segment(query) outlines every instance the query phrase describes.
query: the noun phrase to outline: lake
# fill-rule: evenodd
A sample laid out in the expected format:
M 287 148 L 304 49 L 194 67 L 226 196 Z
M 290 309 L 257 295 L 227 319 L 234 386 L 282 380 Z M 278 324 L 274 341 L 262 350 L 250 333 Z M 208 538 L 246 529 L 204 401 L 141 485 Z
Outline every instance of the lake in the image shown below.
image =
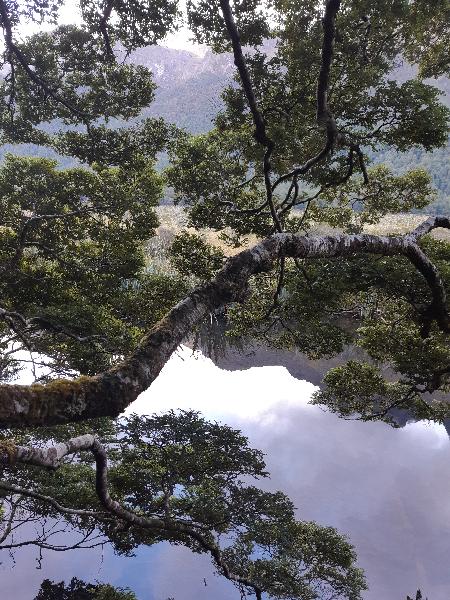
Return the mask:
M 233 371 L 222 369 L 200 353 L 181 347 L 168 363 L 150 389 L 143 393 L 127 412 L 149 414 L 173 408 L 191 408 L 201 411 L 207 418 L 219 420 L 241 429 L 249 438 L 252 445 L 264 451 L 271 479 L 262 483 L 267 490 L 281 489 L 291 497 L 298 509 L 298 517 L 333 526 L 346 533 L 356 548 L 360 566 L 364 567 L 370 590 L 364 594 L 365 600 L 404 600 L 420 587 L 429 600 L 450 600 L 450 441 L 444 426 L 412 422 L 397 430 L 384 424 L 342 420 L 307 403 L 315 385 L 292 375 L 294 367 L 274 366 L 253 367 Z M 155 547 L 139 549 L 135 558 L 116 558 L 109 549 L 80 550 L 66 553 L 45 553 L 41 571 L 36 569 L 37 551 L 29 548 L 16 552 L 14 567 L 8 555 L 1 556 L 0 579 L 1 599 L 32 600 L 43 578 L 68 581 L 73 576 L 92 581 L 97 580 L 130 587 L 141 600 L 239 600 L 239 594 L 232 585 L 215 576 L 207 558 L 193 555 L 186 550 L 161 544 Z M 257 357 L 248 356 L 221 363 L 229 368 L 248 367 Z

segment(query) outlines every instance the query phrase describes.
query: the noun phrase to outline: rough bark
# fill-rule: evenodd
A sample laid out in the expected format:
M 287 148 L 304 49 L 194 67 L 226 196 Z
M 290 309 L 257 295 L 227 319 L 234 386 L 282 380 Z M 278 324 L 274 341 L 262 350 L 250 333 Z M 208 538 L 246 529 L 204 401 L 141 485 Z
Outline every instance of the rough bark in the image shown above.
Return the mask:
M 437 226 L 450 229 L 450 217 L 432 217 L 410 234 L 402 236 L 350 235 L 341 234 L 311 237 L 289 233 L 279 233 L 265 239 L 253 247 L 230 258 L 212 281 L 196 289 L 177 305 L 158 323 L 146 335 L 133 353 L 120 364 L 109 370 L 93 377 L 82 377 L 72 380 L 56 380 L 44 385 L 0 385 L 0 427 L 38 426 L 72 422 L 103 416 L 115 417 L 137 398 L 139 394 L 150 386 L 172 354 L 193 328 L 209 313 L 227 304 L 244 300 L 247 294 L 249 280 L 252 275 L 269 270 L 279 257 L 302 259 L 341 257 L 364 253 L 392 256 L 404 255 L 424 277 L 429 287 L 433 298 L 432 315 L 442 330 L 449 331 L 449 321 L 445 289 L 436 267 L 432 264 L 417 244 L 418 240 Z

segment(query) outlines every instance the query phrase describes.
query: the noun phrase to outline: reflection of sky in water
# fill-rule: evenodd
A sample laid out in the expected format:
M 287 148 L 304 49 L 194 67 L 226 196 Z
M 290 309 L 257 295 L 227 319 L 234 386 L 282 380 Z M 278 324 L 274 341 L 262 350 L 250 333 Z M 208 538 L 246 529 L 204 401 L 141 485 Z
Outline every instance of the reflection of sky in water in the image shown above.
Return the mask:
M 175 408 L 195 408 L 209 418 L 218 419 L 240 428 L 249 436 L 252 445 L 265 451 L 271 480 L 263 482 L 264 487 L 286 491 L 299 509 L 299 517 L 335 526 L 350 537 L 357 549 L 360 564 L 366 571 L 371 590 L 365 594 L 365 600 L 404 600 L 419 587 L 433 600 L 450 600 L 450 445 L 445 429 L 438 425 L 411 424 L 400 430 L 394 430 L 385 425 L 344 421 L 307 404 L 313 385 L 295 379 L 282 367 L 264 367 L 235 372 L 222 371 L 201 355 L 193 356 L 189 349 L 182 349 L 167 365 L 150 390 L 142 395 L 131 408 L 134 412 L 149 413 Z M 28 549 L 15 555 L 17 563 L 12 572 L 6 555 L 0 573 L 1 598 L 30 600 L 44 577 L 69 580 L 72 576 L 130 586 L 141 600 L 226 600 L 240 597 L 232 586 L 213 575 L 207 558 L 193 555 L 187 550 L 162 544 L 157 547 L 140 549 L 135 559 L 116 559 L 107 548 L 103 560 L 99 550 L 47 554 L 42 571 L 33 570 L 36 551 Z

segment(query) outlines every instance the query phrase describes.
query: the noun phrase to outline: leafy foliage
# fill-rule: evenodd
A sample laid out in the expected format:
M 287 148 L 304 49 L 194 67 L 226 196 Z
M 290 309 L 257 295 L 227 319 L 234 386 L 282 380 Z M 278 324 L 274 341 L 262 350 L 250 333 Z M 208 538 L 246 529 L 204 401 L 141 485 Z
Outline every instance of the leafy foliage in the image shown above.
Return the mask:
M 193 275 L 202 280 L 210 280 L 213 274 L 222 267 L 224 259 L 223 253 L 216 247 L 208 244 L 196 235 L 185 232 L 176 236 L 170 248 L 169 253 L 174 267 L 183 275 Z
M 173 544 L 186 546 L 198 554 L 218 549 L 233 575 L 243 578 L 242 589 L 252 590 L 248 582 L 252 582 L 272 598 L 330 598 L 358 599 L 365 585 L 362 573 L 355 565 L 356 556 L 350 543 L 332 527 L 324 527 L 312 522 L 297 521 L 292 503 L 283 493 L 262 491 L 252 481 L 267 477 L 262 453 L 249 447 L 247 440 L 239 431 L 215 422 L 209 422 L 193 411 L 172 412 L 149 417 L 134 415 L 113 424 L 107 422 L 97 424 L 108 449 L 111 495 L 126 508 L 137 514 L 161 518 L 167 525 L 147 529 L 106 517 L 65 516 L 80 529 L 88 529 L 95 525 L 113 545 L 118 553 L 130 554 L 140 544 L 150 545 L 166 539 Z M 53 474 L 36 468 L 30 478 L 30 471 L 17 469 L 9 473 L 9 481 L 22 485 L 74 508 L 102 510 L 95 494 L 92 456 L 86 454 L 78 461 L 69 460 Z M 59 511 L 38 499 L 26 498 L 27 511 L 55 518 Z M 67 427 L 47 431 L 43 439 L 67 439 Z M 40 435 L 33 431 L 28 441 L 39 444 Z M 222 565 L 216 561 L 217 572 L 222 575 Z M 83 425 L 88 432 L 92 430 L 92 423 Z
M 46 579 L 42 582 L 40 589 L 34 600 L 137 600 L 135 594 L 131 591 L 119 588 L 115 588 L 108 584 L 96 584 L 86 583 L 76 578 L 73 578 L 67 586 L 62 582 L 57 583 Z
M 81 168 L 58 170 L 55 161 L 8 156 L 0 171 L 0 216 L 3 234 L 0 244 L 0 255 L 4 277 L 1 285 L 4 310 L 20 314 L 21 319 L 13 315 L 3 323 L 3 347 L 9 349 L 17 336 L 16 348 L 20 348 L 21 334 L 26 336 L 28 348 L 49 358 L 57 372 L 63 373 L 74 369 L 82 373 L 94 373 L 104 368 L 113 360 L 130 351 L 147 326 L 161 318 L 168 306 L 184 292 L 184 285 L 169 276 L 146 273 L 142 245 L 154 232 L 157 222 L 154 208 L 161 195 L 161 178 L 156 173 L 151 162 L 138 172 L 116 167 L 94 166 L 93 170 Z M 17 362 L 12 352 L 3 363 L 3 376 L 7 377 Z M 7 336 L 8 329 L 13 335 L 13 341 Z

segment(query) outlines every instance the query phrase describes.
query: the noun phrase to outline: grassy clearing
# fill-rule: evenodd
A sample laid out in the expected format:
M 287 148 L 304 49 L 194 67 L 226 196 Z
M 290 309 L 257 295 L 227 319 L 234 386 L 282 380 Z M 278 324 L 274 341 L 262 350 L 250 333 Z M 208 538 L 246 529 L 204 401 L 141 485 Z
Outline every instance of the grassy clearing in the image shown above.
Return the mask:
M 157 230 L 157 235 L 150 239 L 147 245 L 147 252 L 155 268 L 168 269 L 166 251 L 172 242 L 175 236 L 183 230 L 194 232 L 195 230 L 188 227 L 188 220 L 184 208 L 177 206 L 162 206 L 157 209 L 160 224 Z M 416 214 L 395 214 L 384 217 L 378 224 L 366 227 L 365 232 L 382 235 L 393 234 L 403 234 L 411 231 L 428 218 L 428 215 Z M 226 256 L 230 256 L 242 250 L 255 244 L 258 240 L 256 236 L 248 236 L 241 248 L 229 248 L 220 237 L 220 232 L 209 229 L 205 229 L 196 233 L 200 234 L 204 241 L 222 249 Z M 441 229 L 433 232 L 433 237 L 445 240 L 450 242 L 450 231 Z M 323 234 L 334 232 L 330 227 L 319 224 L 313 228 L 312 233 Z
M 231 256 L 237 253 L 241 250 L 253 245 L 259 240 L 255 235 L 248 236 L 243 245 L 238 248 L 231 248 L 223 242 L 220 236 L 220 232 L 210 229 L 204 229 L 200 231 L 188 227 L 188 220 L 185 212 L 183 208 L 178 206 L 162 206 L 157 208 L 157 212 L 160 224 L 157 230 L 157 235 L 148 242 L 148 246 L 149 254 L 153 255 L 155 250 L 159 253 L 163 251 L 171 244 L 175 236 L 183 230 L 200 235 L 204 241 L 217 247 L 221 248 L 226 256 Z

